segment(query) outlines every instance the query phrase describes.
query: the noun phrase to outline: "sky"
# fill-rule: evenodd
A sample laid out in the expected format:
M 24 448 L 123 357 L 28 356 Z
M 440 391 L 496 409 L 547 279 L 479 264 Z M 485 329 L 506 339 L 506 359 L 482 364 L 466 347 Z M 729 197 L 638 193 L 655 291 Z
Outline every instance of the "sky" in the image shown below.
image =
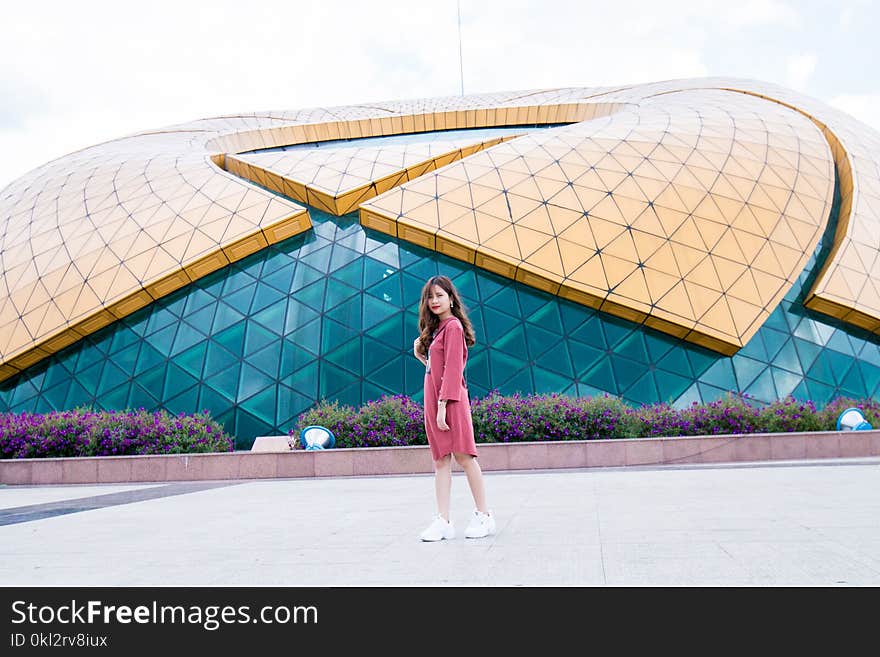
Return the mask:
M 868 0 L 785 2 L 777 0 L 701 1 L 436 0 L 426 3 L 409 0 L 307 0 L 213 1 L 32 0 L 4 4 L 0 37 L 0 189 L 36 167 L 71 152 L 129 134 L 218 115 L 329 106 L 474 93 L 560 87 L 620 85 L 690 77 L 733 76 L 780 84 L 828 103 L 880 130 L 880 38 L 880 6 Z

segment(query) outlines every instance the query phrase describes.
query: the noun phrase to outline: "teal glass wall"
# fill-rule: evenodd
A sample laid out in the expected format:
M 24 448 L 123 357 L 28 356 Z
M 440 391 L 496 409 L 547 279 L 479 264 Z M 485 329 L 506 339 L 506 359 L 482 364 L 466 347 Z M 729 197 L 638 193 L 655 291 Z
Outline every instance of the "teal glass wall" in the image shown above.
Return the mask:
M 589 309 L 359 226 L 356 216 L 335 217 L 310 209 L 315 228 L 225 268 L 84 339 L 0 385 L 0 411 L 39 412 L 78 407 L 167 409 L 174 413 L 207 410 L 237 437 L 236 448 L 249 449 L 255 436 L 286 433 L 299 414 L 323 397 L 354 405 L 388 394 L 404 393 L 421 400 L 424 367 L 410 353 L 417 330 L 417 307 L 423 281 L 439 272 L 451 276 L 468 305 L 479 343 L 470 350 L 467 376 L 472 396 L 482 396 L 494 388 L 503 393 L 557 392 L 580 396 L 608 392 L 635 404 L 670 401 L 679 406 L 717 398 L 729 390 L 745 392 L 764 403 L 789 394 L 823 404 L 835 396 L 877 397 L 880 380 L 880 352 L 876 338 L 804 309 L 799 297 L 828 244 L 825 238 L 797 283 L 750 342 L 733 357 L 726 357 L 635 324 Z

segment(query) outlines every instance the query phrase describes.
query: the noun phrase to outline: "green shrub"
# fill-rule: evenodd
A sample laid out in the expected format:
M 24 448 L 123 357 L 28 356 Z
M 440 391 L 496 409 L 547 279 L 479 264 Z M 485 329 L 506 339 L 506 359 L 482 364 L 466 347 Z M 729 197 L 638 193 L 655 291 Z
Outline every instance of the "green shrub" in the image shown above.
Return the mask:
M 427 444 L 422 407 L 405 395 L 382 396 L 379 400 L 370 401 L 356 410 L 348 406 L 339 406 L 337 402 L 322 402 L 299 416 L 295 429 L 289 430 L 289 435 L 294 439 L 294 448 L 301 448 L 298 437 L 303 428 L 312 425 L 324 426 L 333 433 L 337 447 L 367 447 Z
M 825 414 L 817 412 L 815 405 L 812 401 L 799 401 L 790 396 L 774 402 L 760 410 L 758 418 L 758 431 L 766 433 L 801 432 L 829 430 L 829 428 Z
M 681 435 L 745 434 L 758 432 L 760 410 L 748 403 L 743 395 L 730 393 L 717 400 L 704 404 L 694 403 L 681 411 Z
M 0 414 L 0 458 L 26 458 L 196 453 L 201 452 L 227 452 L 233 450 L 233 440 L 206 412 L 192 415 L 180 414 L 175 416 L 164 411 L 148 412 L 142 409 L 118 411 L 93 411 L 87 408 L 44 414 Z
M 848 408 L 852 407 L 860 409 L 867 420 L 873 428 L 880 429 L 880 402 L 872 399 L 858 399 L 847 397 L 838 397 L 827 404 L 820 412 L 825 430 L 836 430 L 838 418 L 842 412 Z
M 493 390 L 486 398 L 476 400 L 471 404 L 476 442 L 505 442 L 577 440 L 636 437 L 641 425 L 638 418 L 620 398 L 605 395 L 596 397 L 580 397 L 574 398 L 557 394 L 520 396 L 516 394 L 508 398 Z
M 292 439 L 291 443 L 295 449 L 300 449 L 299 434 L 305 427 L 315 425 L 324 427 L 332 431 L 338 447 L 347 446 L 343 443 L 352 435 L 356 411 L 352 406 L 341 405 L 336 401 L 321 400 L 312 407 L 298 416 L 295 428 L 290 429 L 288 433 Z

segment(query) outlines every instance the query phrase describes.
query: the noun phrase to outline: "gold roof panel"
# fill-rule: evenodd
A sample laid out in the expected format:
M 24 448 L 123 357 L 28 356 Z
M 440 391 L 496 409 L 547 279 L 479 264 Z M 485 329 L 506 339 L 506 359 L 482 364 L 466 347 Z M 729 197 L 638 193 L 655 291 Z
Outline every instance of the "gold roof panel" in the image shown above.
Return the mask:
M 420 241 L 453 256 L 452 242 L 462 246 L 459 257 L 475 263 L 479 252 L 505 262 L 517 280 L 630 319 L 672 329 L 675 334 L 726 353 L 734 353 L 751 337 L 791 285 L 817 245 L 831 208 L 834 178 L 832 154 L 821 132 L 809 119 L 785 107 L 742 94 L 702 90 L 655 96 L 609 117 L 532 134 L 501 144 L 400 186 L 360 205 L 364 224 L 387 229 L 393 222 L 420 236 Z M 801 173 L 800 160 L 810 160 L 809 172 Z M 809 179 L 801 191 L 794 188 L 802 177 Z M 470 192 L 480 184 L 478 200 Z
M 0 379 L 8 377 L 89 333 L 218 268 L 311 227 L 305 203 L 344 212 L 359 205 L 363 224 L 559 295 L 731 354 L 748 340 L 799 274 L 828 222 L 835 179 L 841 199 L 832 249 L 805 300 L 808 307 L 880 333 L 880 134 L 823 103 L 777 86 L 750 80 L 709 78 L 668 81 L 624 87 L 552 89 L 223 116 L 144 132 L 78 151 L 34 170 L 0 191 Z M 256 167 L 250 181 L 234 175 L 254 150 L 318 142 L 446 130 L 569 123 L 470 151 L 463 146 L 435 155 L 371 154 L 372 164 L 390 165 L 384 178 L 364 168 L 339 172 L 336 180 L 300 174 L 272 187 L 271 166 Z M 369 188 L 383 193 L 362 203 L 356 179 Z M 327 194 L 309 196 L 308 185 Z M 460 151 L 457 162 L 442 159 Z

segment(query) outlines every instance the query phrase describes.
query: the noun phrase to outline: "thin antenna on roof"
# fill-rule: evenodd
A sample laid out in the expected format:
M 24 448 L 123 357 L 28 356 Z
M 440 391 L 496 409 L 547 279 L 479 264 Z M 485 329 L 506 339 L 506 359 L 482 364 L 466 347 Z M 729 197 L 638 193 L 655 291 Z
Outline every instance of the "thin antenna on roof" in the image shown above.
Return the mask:
M 464 94 L 463 71 L 462 45 L 461 32 L 460 0 L 457 0 L 458 20 L 459 53 L 460 67 L 461 96 L 465 95 Z

